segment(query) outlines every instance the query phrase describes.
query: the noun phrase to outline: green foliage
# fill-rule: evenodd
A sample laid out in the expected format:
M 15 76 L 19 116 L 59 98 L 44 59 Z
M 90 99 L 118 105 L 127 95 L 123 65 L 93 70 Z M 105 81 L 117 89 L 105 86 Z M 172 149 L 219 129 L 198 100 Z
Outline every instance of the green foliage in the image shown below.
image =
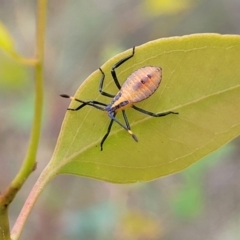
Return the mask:
M 0 90 L 22 88 L 27 81 L 29 73 L 26 66 L 25 66 L 19 62 L 20 58 L 15 50 L 14 42 L 8 31 L 2 23 L 0 22 Z
M 157 15 L 161 13 L 166 14 L 174 14 L 177 12 L 182 11 L 188 8 L 192 5 L 193 5 L 193 1 L 191 0 L 184 0 L 180 1 L 176 0 L 164 0 L 160 1 L 156 0 L 145 0 L 144 4 L 144 8 L 145 12 L 150 13 L 153 15 Z M 148 9 L 148 11 L 145 10 Z
M 206 34 L 157 40 L 143 45 L 136 48 L 135 56 L 116 70 L 121 83 L 135 70 L 141 67 L 149 65 L 163 67 L 163 79 L 160 87 L 156 93 L 148 99 L 137 105 L 143 108 L 155 112 L 162 112 L 171 110 L 178 111 L 180 115 L 171 115 L 161 118 L 153 118 L 142 114 L 130 109 L 127 112 L 132 129 L 139 139 L 139 143 L 134 142 L 126 132 L 118 126 L 114 126 L 112 131 L 104 146 L 104 151 L 100 152 L 99 144 L 109 124 L 109 119 L 105 113 L 89 107 L 83 109 L 77 112 L 67 112 L 53 157 L 45 173 L 51 178 L 53 175 L 64 173 L 90 177 L 111 182 L 126 183 L 150 180 L 180 171 L 217 149 L 239 135 L 240 131 L 239 121 L 240 117 L 239 105 L 240 97 L 240 77 L 239 60 L 236 56 L 240 56 L 240 38 L 236 36 L 224 36 L 212 34 Z M 91 75 L 77 91 L 75 97 L 84 100 L 93 100 L 109 102 L 111 101 L 98 93 L 98 86 L 101 75 L 98 70 Z M 106 74 L 105 92 L 116 94 L 117 90 L 110 75 L 111 68 L 117 61 L 130 54 L 130 49 L 108 61 L 102 68 Z M 73 102 L 70 107 L 76 107 L 79 103 Z M 118 119 L 122 120 L 120 114 Z
M 5 51 L 10 53 L 11 52 L 15 51 L 14 41 L 13 40 L 7 29 L 1 21 L 0 22 L 0 48 L 4 49 Z
M 230 143 L 224 147 L 216 152 L 206 157 L 189 168 L 188 168 L 181 173 L 181 177 L 183 181 L 183 185 L 181 189 L 171 197 L 173 198 L 170 201 L 170 205 L 174 212 L 177 217 L 183 221 L 192 220 L 202 214 L 202 210 L 205 206 L 204 185 L 206 182 L 202 177 L 204 172 L 205 172 L 211 168 L 216 168 L 220 161 L 227 158 L 234 148 Z

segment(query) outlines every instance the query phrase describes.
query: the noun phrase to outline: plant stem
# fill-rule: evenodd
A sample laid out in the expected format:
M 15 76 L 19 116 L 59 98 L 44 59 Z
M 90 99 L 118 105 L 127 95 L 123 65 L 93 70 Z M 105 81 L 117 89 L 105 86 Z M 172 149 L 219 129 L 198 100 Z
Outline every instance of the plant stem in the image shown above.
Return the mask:
M 50 175 L 48 170 L 50 166 L 47 166 L 43 171 L 36 182 L 31 191 L 26 201 L 12 230 L 11 235 L 11 239 L 14 240 L 18 240 L 22 232 L 23 228 L 30 213 L 37 199 L 43 190 L 46 185 L 55 175 L 51 173 Z
M 6 236 L 2 239 L 9 239 L 5 238 L 9 235 L 9 225 L 7 215 L 9 205 L 13 200 L 15 196 L 29 176 L 36 168 L 36 155 L 40 138 L 42 117 L 43 101 L 43 73 L 44 51 L 45 27 L 46 23 L 47 0 L 38 0 L 38 11 L 36 32 L 36 54 L 35 59 L 36 61 L 34 65 L 35 67 L 35 100 L 34 117 L 30 140 L 30 141 L 26 156 L 21 167 L 21 168 L 16 176 L 5 191 L 0 195 L 0 236 L 2 235 Z M 33 64 L 35 62 L 31 60 Z
M 8 240 L 12 239 L 10 237 L 9 225 L 8 214 L 8 209 L 6 208 L 0 208 L 0 240 Z
M 30 174 L 35 169 L 36 165 L 36 155 L 38 147 L 40 137 L 41 129 L 42 118 L 43 100 L 43 73 L 44 51 L 44 46 L 45 28 L 46 16 L 47 0 L 38 0 L 38 10 L 37 25 L 36 48 L 36 57 L 37 61 L 35 67 L 35 105 L 34 109 L 35 109 L 34 115 L 33 126 L 32 128 L 30 142 L 26 157 L 21 168 L 19 172 L 13 181 L 11 185 L 16 188 L 20 188 Z

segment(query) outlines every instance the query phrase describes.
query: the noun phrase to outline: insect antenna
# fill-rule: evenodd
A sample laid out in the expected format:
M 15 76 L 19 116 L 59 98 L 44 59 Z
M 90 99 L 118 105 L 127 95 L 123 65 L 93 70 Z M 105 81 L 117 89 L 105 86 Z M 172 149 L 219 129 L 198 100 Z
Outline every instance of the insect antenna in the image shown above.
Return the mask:
M 64 98 L 70 98 L 72 100 L 82 103 L 81 105 L 76 108 L 69 108 L 66 110 L 77 111 L 84 107 L 85 106 L 91 106 L 95 108 L 100 110 L 105 111 L 105 107 L 107 106 L 107 104 L 100 102 L 91 100 L 89 101 L 83 101 L 72 96 L 70 96 L 66 94 L 61 94 L 60 96 Z M 102 106 L 106 106 L 104 107 L 100 107 Z M 97 106 L 100 105 L 101 105 L 101 106 Z

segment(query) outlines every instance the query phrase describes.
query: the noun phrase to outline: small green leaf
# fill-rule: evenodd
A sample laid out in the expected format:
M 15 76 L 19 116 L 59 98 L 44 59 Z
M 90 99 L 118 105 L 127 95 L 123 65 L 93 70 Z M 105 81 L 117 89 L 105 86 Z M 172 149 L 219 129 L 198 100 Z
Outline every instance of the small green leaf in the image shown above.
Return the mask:
M 143 8 L 145 13 L 147 14 L 151 14 L 151 16 L 162 14 L 175 14 L 180 11 L 182 11 L 188 8 L 195 3 L 194 1 L 190 0 L 180 0 L 182 1 L 176 0 L 160 0 L 162 1 L 156 0 L 145 0 L 143 3 L 144 7 Z M 147 12 L 146 10 L 147 8 Z
M 3 50 L 0 47 L 0 89 L 3 90 L 15 90 L 23 87 L 28 82 L 29 78 L 29 73 L 30 68 L 20 63 L 20 62 L 13 58 Z
M 23 58 L 17 53 L 14 45 L 14 41 L 11 36 L 7 29 L 1 21 L 0 22 L 0 89 L 2 90 L 11 89 L 18 89 L 18 88 L 23 86 L 27 81 L 29 76 L 29 72 L 27 68 L 23 63 L 25 63 Z
M 125 183 L 150 180 L 180 171 L 238 136 L 240 132 L 240 70 L 239 66 L 240 46 L 240 36 L 223 36 L 215 34 L 203 34 L 156 40 L 137 47 L 134 57 L 115 70 L 121 83 L 135 70 L 141 67 L 149 65 L 162 67 L 163 77 L 160 88 L 148 99 L 138 104 L 139 107 L 155 112 L 162 112 L 171 110 L 179 112 L 179 115 L 171 115 L 160 118 L 155 118 L 144 115 L 130 108 L 127 112 L 132 130 L 138 137 L 139 143 L 135 142 L 124 129 L 115 124 L 109 137 L 106 141 L 102 153 L 99 146 L 101 140 L 106 131 L 110 120 L 106 113 L 88 106 L 76 112 L 67 112 L 52 160 L 47 168 L 49 176 L 64 173 L 90 177 L 112 182 Z M 100 95 L 98 89 L 101 73 L 97 69 L 79 88 L 75 96 L 82 100 L 95 100 L 109 103 L 111 99 Z M 104 90 L 115 95 L 117 91 L 110 73 L 112 66 L 121 59 L 132 53 L 131 49 L 107 61 L 102 68 L 106 75 Z M 71 107 L 79 106 L 77 102 L 72 102 Z M 121 114 L 116 115 L 122 121 Z
M 1 48 L 8 52 L 11 52 L 15 50 L 14 42 L 11 36 L 5 26 L 0 22 L 0 48 Z

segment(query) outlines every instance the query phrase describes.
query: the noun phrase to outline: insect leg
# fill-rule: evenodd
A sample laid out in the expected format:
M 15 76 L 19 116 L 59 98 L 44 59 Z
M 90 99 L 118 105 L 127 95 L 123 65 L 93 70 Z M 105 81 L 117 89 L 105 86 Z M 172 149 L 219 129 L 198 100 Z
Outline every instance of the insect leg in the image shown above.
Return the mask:
M 130 130 L 131 130 L 130 125 L 127 118 L 125 110 L 122 110 L 123 117 L 126 124 L 126 127 Z
M 131 130 L 126 116 L 124 112 L 123 114 L 124 120 L 125 120 L 126 126 L 125 126 L 115 118 L 115 115 L 117 114 L 112 115 L 110 114 L 108 115 L 111 119 L 117 123 L 123 128 L 128 131 L 128 132 L 133 138 L 137 143 L 138 141 L 138 140 L 135 134 L 133 134 L 133 132 Z
M 80 110 L 82 107 L 83 109 L 83 107 L 88 105 L 100 110 L 104 111 L 106 109 L 97 105 L 106 106 L 108 105 L 106 104 L 101 102 L 90 100 L 92 101 L 84 101 L 77 99 L 74 97 L 64 94 L 61 94 L 63 95 L 59 95 L 65 98 L 71 98 L 69 99 L 74 100 L 78 102 L 83 103 L 81 105 L 76 108 L 69 108 L 66 110 L 76 111 Z
M 77 111 L 84 107 L 85 106 L 91 106 L 97 109 L 104 111 L 105 109 L 102 107 L 101 107 L 97 105 L 107 106 L 106 104 L 96 101 L 85 101 L 87 102 L 82 101 L 82 104 L 79 106 L 75 108 L 69 108 L 66 110 Z
M 110 94 L 105 92 L 102 90 L 105 77 L 105 74 L 101 68 L 98 69 L 100 70 L 102 74 L 102 78 L 101 78 L 99 87 L 99 91 L 101 95 L 113 98 L 115 95 Z
M 107 133 L 106 133 L 101 141 L 100 146 L 102 152 L 103 149 L 103 145 L 105 141 L 109 135 L 111 131 L 112 125 L 114 120 L 112 118 L 111 120 L 107 130 Z M 116 115 L 115 113 L 114 117 Z
M 121 86 L 118 80 L 115 70 L 117 68 L 125 62 L 134 56 L 135 52 L 135 45 L 132 50 L 132 54 L 129 56 L 125 58 L 124 58 L 115 64 L 112 68 L 111 72 L 113 79 L 115 83 L 119 90 L 120 88 L 121 90 Z
M 171 114 L 178 114 L 178 112 L 169 111 L 160 113 L 153 113 L 149 111 L 139 108 L 134 105 L 133 104 L 132 108 L 144 114 L 154 117 L 161 117 Z
M 136 142 L 138 142 L 138 140 L 135 134 L 132 133 L 131 129 L 131 128 L 126 115 L 125 110 L 122 110 L 123 117 L 126 124 L 126 126 L 129 132 L 130 130 L 131 132 L 131 133 L 130 133 Z

